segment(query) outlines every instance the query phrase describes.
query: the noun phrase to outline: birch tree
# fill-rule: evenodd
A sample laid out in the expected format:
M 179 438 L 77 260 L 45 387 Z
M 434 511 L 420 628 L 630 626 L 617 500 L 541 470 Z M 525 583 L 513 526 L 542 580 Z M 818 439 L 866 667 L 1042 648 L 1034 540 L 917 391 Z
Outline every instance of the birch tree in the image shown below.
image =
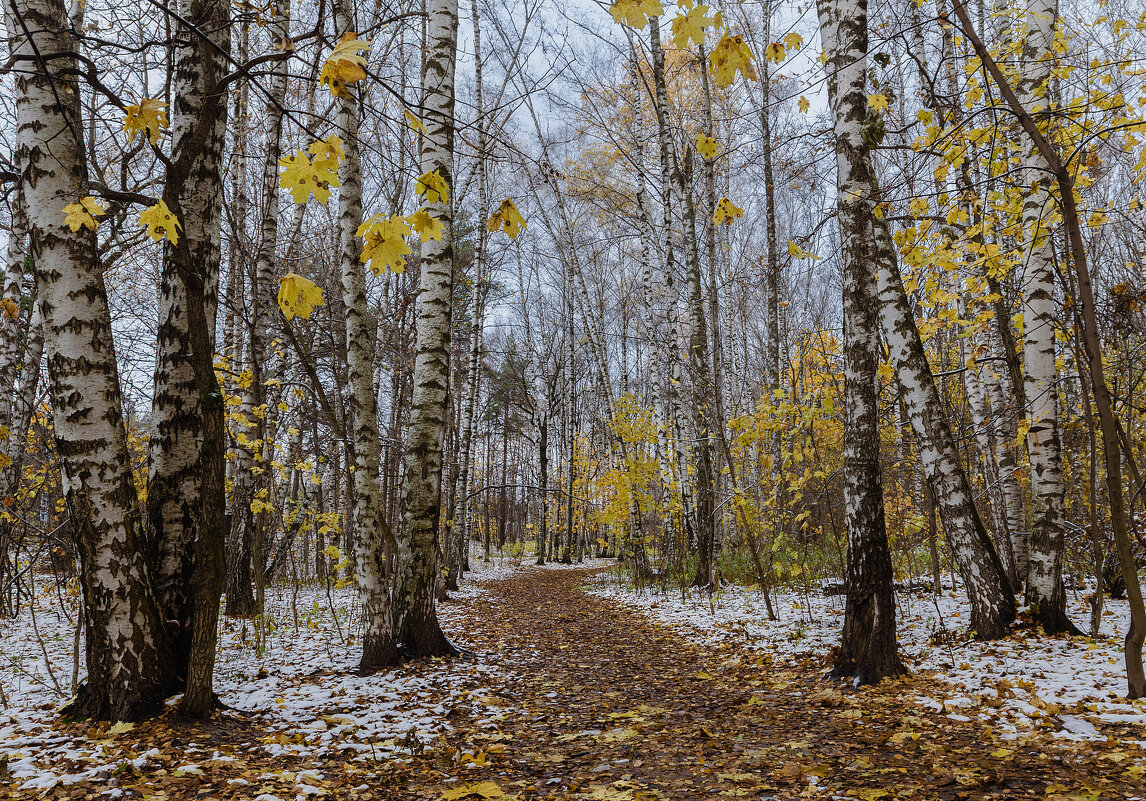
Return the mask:
M 353 462 L 353 490 L 350 500 L 356 578 L 363 607 L 363 649 L 358 671 L 371 674 L 397 660 L 386 551 L 389 529 L 383 514 L 379 479 L 380 447 L 377 400 L 373 384 L 375 326 L 367 303 L 365 273 L 357 231 L 363 220 L 359 94 L 358 86 L 338 100 L 338 126 L 345 139 L 345 159 L 340 169 L 338 221 L 340 243 L 339 262 L 342 295 L 346 318 L 346 348 L 348 395 L 348 461 Z M 335 25 L 338 36 L 355 35 L 353 6 L 345 0 L 335 3 Z
M 1022 219 L 1026 248 L 1021 287 L 1023 322 L 1024 385 L 1028 406 L 1027 444 L 1032 478 L 1032 514 L 1028 561 L 1026 600 L 1048 633 L 1074 630 L 1065 613 L 1066 597 L 1062 579 L 1065 507 L 1058 400 L 1058 372 L 1055 349 L 1056 303 L 1054 298 L 1055 264 L 1053 221 L 1056 215 L 1050 190 L 1053 180 L 1046 162 L 1036 146 L 1028 140 L 1022 160 L 1024 183 L 1029 187 L 1023 199 Z M 1016 86 L 1016 94 L 1024 106 L 1033 110 L 1048 110 L 1051 73 L 1054 65 L 1053 47 L 1058 16 L 1058 0 L 1028 0 L 1025 12 L 1027 34 L 1022 47 L 1021 77 Z
M 455 649 L 441 631 L 435 608 L 436 572 L 441 505 L 442 451 L 450 366 L 449 342 L 454 270 L 453 212 L 454 80 L 456 59 L 458 12 L 457 0 L 427 0 L 425 59 L 423 69 L 423 123 L 428 131 L 423 135 L 420 158 L 423 175 L 437 172 L 448 192 L 427 205 L 429 213 L 443 226 L 443 238 L 423 243 L 415 311 L 416 339 L 412 397 L 402 475 L 399 553 L 394 602 L 398 637 L 406 649 L 420 657 L 453 653 Z
M 84 635 L 87 678 L 70 706 L 71 714 L 133 721 L 158 711 L 173 685 L 174 673 L 168 640 L 145 557 L 143 523 L 132 478 L 121 408 L 121 398 L 106 290 L 96 247 L 95 226 L 80 225 L 74 231 L 65 221 L 65 207 L 89 197 L 74 41 L 61 0 L 13 0 L 5 9 L 17 79 L 17 151 L 30 226 L 29 254 L 35 266 L 37 300 L 43 320 L 51 403 L 63 482 L 79 564 L 79 577 L 84 596 Z
M 225 443 L 223 401 L 214 373 L 215 335 L 220 273 L 224 143 L 228 109 L 222 83 L 229 46 L 230 5 L 219 0 L 180 5 L 180 32 L 187 42 L 176 51 L 173 80 L 174 101 L 171 158 L 165 177 L 163 200 L 182 226 L 182 236 L 166 239 L 160 282 L 159 320 L 152 415 L 156 431 L 149 441 L 148 524 L 156 588 L 164 619 L 179 624 L 174 638 L 177 671 L 186 672 L 194 638 L 203 637 L 199 650 L 195 687 L 189 689 L 184 710 L 203 715 L 210 707 L 216 614 L 222 583 L 225 513 L 224 474 Z
M 873 179 L 869 142 L 870 135 L 866 78 L 868 38 L 867 0 L 818 0 L 817 6 L 827 74 L 837 173 L 837 216 L 839 221 L 843 286 L 845 394 L 844 423 L 844 490 L 848 544 L 846 574 L 847 596 L 841 647 L 831 674 L 854 679 L 858 683 L 874 683 L 904 671 L 897 652 L 896 620 L 891 559 L 887 541 L 879 453 L 878 406 L 878 367 L 880 356 L 878 333 L 879 302 L 876 289 Z

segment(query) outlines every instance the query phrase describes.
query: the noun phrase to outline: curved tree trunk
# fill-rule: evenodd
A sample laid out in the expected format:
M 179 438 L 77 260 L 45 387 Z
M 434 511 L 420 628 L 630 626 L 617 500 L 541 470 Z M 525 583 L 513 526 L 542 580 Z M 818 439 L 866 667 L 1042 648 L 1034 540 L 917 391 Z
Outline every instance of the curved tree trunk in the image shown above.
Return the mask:
M 1015 603 L 1003 565 L 975 506 L 972 488 L 961 462 L 903 285 L 894 244 L 886 220 L 874 219 L 875 250 L 873 256 L 877 268 L 880 303 L 879 318 L 919 446 L 924 472 L 934 491 L 936 502 L 971 603 L 971 626 L 978 636 L 985 638 L 1004 637 L 1015 616 Z M 869 190 L 873 198 L 877 195 L 873 177 Z

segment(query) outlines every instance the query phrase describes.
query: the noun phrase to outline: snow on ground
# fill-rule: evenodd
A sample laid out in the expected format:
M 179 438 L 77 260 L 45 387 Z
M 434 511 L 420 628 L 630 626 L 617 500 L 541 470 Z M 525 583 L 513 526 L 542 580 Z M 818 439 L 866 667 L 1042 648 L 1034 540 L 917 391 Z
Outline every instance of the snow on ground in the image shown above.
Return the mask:
M 1045 730 L 1057 737 L 1080 740 L 1105 738 L 1113 725 L 1128 728 L 1131 737 L 1146 745 L 1146 701 L 1126 701 L 1122 640 L 1130 620 L 1127 602 L 1107 599 L 1099 638 L 1046 637 L 1024 629 L 999 642 L 978 642 L 968 638 L 969 606 L 960 586 L 954 591 L 947 577 L 944 591 L 937 599 L 929 592 L 897 592 L 898 631 L 902 654 L 911 671 L 939 679 L 951 689 L 940 697 L 917 696 L 916 702 L 947 713 L 952 720 L 986 719 L 1004 739 L 1021 739 L 1026 731 Z M 818 591 L 804 593 L 776 592 L 771 600 L 779 621 L 769 621 L 763 595 L 757 590 L 731 586 L 711 595 L 691 590 L 636 590 L 613 575 L 597 576 L 588 591 L 634 607 L 656 621 L 676 628 L 689 637 L 706 643 L 736 642 L 769 655 L 775 664 L 795 666 L 813 660 L 820 665 L 840 637 L 845 596 L 824 596 Z M 1086 628 L 1090 613 L 1082 591 L 1069 593 L 1069 613 L 1078 626 Z
M 263 754 L 297 758 L 300 770 L 309 760 L 340 753 L 351 759 L 395 758 L 434 739 L 448 728 L 451 711 L 458 707 L 481 708 L 483 723 L 491 727 L 508 711 L 481 703 L 492 668 L 472 660 L 454 660 L 407 665 L 364 678 L 353 674 L 359 649 L 356 592 L 351 588 L 309 588 L 274 587 L 268 590 L 266 630 L 260 647 L 253 620 L 221 619 L 215 682 L 221 700 L 236 711 L 253 713 L 264 730 L 249 749 Z M 76 640 L 74 599 L 61 598 L 51 586 L 40 591 L 34 609 L 25 604 L 20 617 L 0 621 L 0 638 L 5 643 L 0 659 L 0 762 L 7 758 L 11 780 L 23 791 L 45 790 L 57 783 L 70 784 L 102 776 L 123 764 L 106 760 L 113 743 L 105 734 L 95 738 L 77 737 L 52 727 L 56 708 L 71 695 L 74 649 L 78 643 L 82 679 L 82 639 Z M 219 754 L 189 753 L 183 769 L 193 773 L 203 761 L 219 760 Z M 447 631 L 465 607 L 449 603 L 439 610 Z M 469 584 L 463 594 L 471 598 L 483 591 L 480 585 Z M 139 767 L 159 753 L 141 753 Z
M 367 677 L 355 676 L 359 625 L 356 592 L 352 587 L 276 586 L 267 589 L 267 617 L 260 645 L 253 620 L 221 618 L 215 682 L 219 699 L 238 712 L 254 714 L 266 731 L 249 749 L 270 756 L 297 760 L 300 771 L 312 760 L 338 754 L 354 759 L 399 758 L 431 741 L 448 728 L 451 712 L 460 707 L 478 711 L 480 727 L 492 732 L 512 708 L 483 692 L 494 669 L 476 660 L 454 660 L 406 665 Z M 77 631 L 77 599 L 41 575 L 35 590 L 35 605 L 24 604 L 19 617 L 0 620 L 0 763 L 7 759 L 10 780 L 23 791 L 39 791 L 109 775 L 125 764 L 115 754 L 115 729 L 87 738 L 53 728 L 57 708 L 72 695 L 73 674 L 83 680 L 83 642 Z M 461 590 L 451 594 L 454 602 L 439 605 L 439 616 L 446 631 L 463 631 L 459 623 L 467 602 L 483 594 L 487 583 L 535 569 L 532 557 L 493 556 L 487 563 L 475 552 Z M 189 749 L 186 763 L 174 769 L 192 773 L 229 757 Z M 137 770 L 161 755 L 154 748 L 132 759 Z M 546 565 L 549 570 L 613 564 L 600 560 L 579 565 Z

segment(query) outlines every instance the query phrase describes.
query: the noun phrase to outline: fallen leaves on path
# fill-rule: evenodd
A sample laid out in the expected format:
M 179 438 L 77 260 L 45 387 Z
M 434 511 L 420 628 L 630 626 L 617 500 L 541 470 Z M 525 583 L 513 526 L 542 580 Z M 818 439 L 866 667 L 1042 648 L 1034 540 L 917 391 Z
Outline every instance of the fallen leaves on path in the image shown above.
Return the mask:
M 580 592 L 587 570 L 534 570 L 487 585 L 486 591 L 446 611 L 477 657 L 480 682 L 464 689 L 465 702 L 450 710 L 450 729 L 431 741 L 411 740 L 406 754 L 374 747 L 354 725 L 362 709 L 332 710 L 329 700 L 313 720 L 286 731 L 260 717 L 225 714 L 205 724 L 187 725 L 164 719 L 127 727 L 93 727 L 85 735 L 106 749 L 106 776 L 114 776 L 126 798 L 296 801 L 322 797 L 367 801 L 488 801 L 495 799 L 573 801 L 834 798 L 862 801 L 889 799 L 1117 799 L 1146 795 L 1142 750 L 1115 726 L 1108 741 L 1073 742 L 1036 728 L 1006 741 L 985 720 L 920 706 L 919 699 L 938 695 L 935 680 L 922 676 L 858 690 L 825 681 L 823 658 L 783 664 L 733 644 L 713 646 L 694 643 L 615 602 Z M 104 787 L 100 775 L 88 782 L 49 789 L 44 797 L 98 797 Z M 337 737 L 324 748 L 304 747 L 325 732 L 342 732 L 354 750 L 340 750 Z M 86 724 L 72 724 L 52 736 L 67 736 Z

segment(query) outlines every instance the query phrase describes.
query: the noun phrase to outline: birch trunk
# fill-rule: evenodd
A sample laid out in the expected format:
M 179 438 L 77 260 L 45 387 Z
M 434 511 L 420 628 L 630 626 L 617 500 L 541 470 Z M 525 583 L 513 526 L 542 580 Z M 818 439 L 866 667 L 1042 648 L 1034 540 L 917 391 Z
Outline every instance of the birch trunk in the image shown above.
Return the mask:
M 221 252 L 222 161 L 227 115 L 226 97 L 218 85 L 226 70 L 224 55 L 229 49 L 229 3 L 213 0 L 181 3 L 180 14 L 196 31 L 209 31 L 210 41 L 187 28 L 180 33 L 190 43 L 177 49 L 175 57 L 172 151 L 162 197 L 183 226 L 177 247 L 166 242 L 159 291 L 159 316 L 152 410 L 154 430 L 149 440 L 147 529 L 156 589 L 164 620 L 176 622 L 174 641 L 177 672 L 184 677 L 190 659 L 197 602 L 192 584 L 220 596 L 213 577 L 203 585 L 209 565 L 196 566 L 196 542 L 210 551 L 202 554 L 212 562 L 222 554 L 222 543 L 214 550 L 226 512 L 222 478 L 204 473 L 224 466 L 224 460 L 212 450 L 222 445 L 213 432 L 223 424 L 223 408 L 214 376 L 215 333 Z
M 662 174 L 668 178 L 665 194 L 666 269 L 672 269 L 672 233 L 670 208 L 674 191 L 683 206 L 685 266 L 688 296 L 687 339 L 688 363 L 692 388 L 692 419 L 695 444 L 690 450 L 695 458 L 696 482 L 694 527 L 699 561 L 692 585 L 710 589 L 716 585 L 715 563 L 714 492 L 713 458 L 710 435 L 712 384 L 707 326 L 701 278 L 694 204 L 691 188 L 673 150 L 668 123 L 667 87 L 664 71 L 664 51 L 660 40 L 659 17 L 650 20 L 650 44 L 653 55 L 653 71 Z M 686 467 L 681 469 L 681 481 L 684 488 L 688 473 Z M 678 435 L 678 451 L 684 448 L 683 440 Z M 691 162 L 691 151 L 685 155 L 686 162 Z
M 263 568 L 267 515 L 259 503 L 271 505 L 272 478 L 268 418 L 265 390 L 269 363 L 267 350 L 271 321 L 276 314 L 273 293 L 279 230 L 278 178 L 284 102 L 287 90 L 287 61 L 274 61 L 265 85 L 267 96 L 264 112 L 265 142 L 259 186 L 263 202 L 247 307 L 249 323 L 243 386 L 235 428 L 239 433 L 236 451 L 231 529 L 228 542 L 227 571 L 227 614 L 238 616 L 262 614 L 258 589 L 263 584 L 258 574 Z M 286 48 L 289 35 L 289 1 L 278 5 L 268 24 L 272 50 Z
M 1074 629 L 1065 612 L 1066 597 L 1062 579 L 1065 508 L 1058 401 L 1058 372 L 1055 357 L 1055 320 L 1058 309 L 1054 299 L 1055 263 L 1052 226 L 1057 215 L 1050 190 L 1054 180 L 1046 161 L 1033 143 L 1028 142 L 1023 159 L 1023 182 L 1030 187 L 1023 201 L 1022 222 L 1026 240 L 1021 289 L 1023 322 L 1024 383 L 1028 407 L 1029 426 L 1027 439 L 1032 485 L 1032 514 L 1025 600 L 1049 634 Z M 1027 34 L 1023 46 L 1021 76 L 1015 90 L 1020 102 L 1031 111 L 1047 108 L 1049 83 L 1054 62 L 1053 44 L 1058 15 L 1058 0 L 1028 0 L 1026 11 Z
M 448 570 L 447 588 L 456 590 L 465 561 L 470 535 L 471 446 L 479 386 L 486 292 L 485 260 L 487 241 L 487 233 L 483 224 L 489 209 L 486 162 L 487 136 L 484 114 L 483 80 L 480 13 L 477 0 L 471 0 L 471 15 L 474 33 L 475 85 L 475 119 L 477 150 L 478 211 L 471 294 L 471 332 L 462 384 L 460 435 L 458 458 L 460 485 L 456 492 L 447 555 Z
M 62 482 L 79 558 L 79 576 L 84 598 L 85 655 L 88 674 L 70 708 L 71 713 L 103 719 L 136 720 L 161 711 L 163 699 L 173 687 L 170 648 L 144 556 L 144 534 L 127 447 L 107 296 L 97 255 L 95 233 L 83 228 L 73 233 L 64 222 L 62 208 L 88 194 L 88 177 L 83 152 L 75 46 L 61 0 L 16 0 L 5 10 L 17 71 L 17 150 L 30 224 L 30 255 L 34 263 L 38 301 L 43 318 L 49 382 Z M 38 53 L 59 54 L 48 61 L 40 60 Z
M 389 575 L 386 551 L 389 530 L 382 512 L 379 472 L 381 447 L 376 396 L 373 385 L 375 326 L 370 314 L 366 292 L 365 269 L 360 260 L 361 244 L 355 233 L 362 222 L 363 212 L 359 124 L 359 98 L 339 100 L 339 128 L 346 140 L 344 147 L 346 156 L 340 170 L 339 213 L 341 287 L 346 320 L 346 347 L 348 395 L 348 461 L 353 463 L 354 488 L 350 499 L 356 578 L 363 607 L 363 649 L 358 671 L 366 675 L 394 663 L 398 658 L 390 600 Z M 335 4 L 335 24 L 339 36 L 354 31 L 353 6 L 345 0 Z
M 423 84 L 426 134 L 422 136 L 421 163 L 422 172 L 438 171 L 450 189 L 450 202 L 429 204 L 430 213 L 444 226 L 442 241 L 430 240 L 423 245 L 416 305 L 416 339 L 412 399 L 404 459 L 401 498 L 402 514 L 398 572 L 394 602 L 399 639 L 411 654 L 423 657 L 455 653 L 455 649 L 442 632 L 436 615 L 435 600 L 441 496 L 442 449 L 449 376 L 449 349 L 454 261 L 452 214 L 453 191 L 454 85 L 458 15 L 458 0 L 427 0 L 426 39 Z
M 843 286 L 845 380 L 844 490 L 848 544 L 846 575 L 848 590 L 841 647 L 831 674 L 851 678 L 857 683 L 874 683 L 905 671 L 897 652 L 896 624 L 892 568 L 886 533 L 879 458 L 878 402 L 879 384 L 878 298 L 876 291 L 871 163 L 865 128 L 867 116 L 866 69 L 868 38 L 866 0 L 818 0 L 817 7 L 825 55 L 837 167 L 837 205 L 840 233 Z
M 885 220 L 878 218 L 874 220 L 875 249 L 873 256 L 877 266 L 880 303 L 879 318 L 918 444 L 925 476 L 933 488 L 938 509 L 971 603 L 971 626 L 979 637 L 992 639 L 1004 636 L 1015 616 L 1014 598 L 1003 566 L 978 513 L 969 480 L 961 462 L 903 285 L 889 228 Z M 867 189 L 876 198 L 875 176 L 868 172 L 872 182 Z
M 8 429 L 8 439 L 0 438 L 0 453 L 10 452 L 16 446 L 11 434 L 16 419 L 15 394 L 24 347 L 20 335 L 20 324 L 23 317 L 22 299 L 24 290 L 28 224 L 22 188 L 18 185 L 11 200 L 11 224 L 9 229 L 3 281 L 0 287 L 0 427 Z M 19 47 L 19 42 L 12 41 L 10 47 Z

